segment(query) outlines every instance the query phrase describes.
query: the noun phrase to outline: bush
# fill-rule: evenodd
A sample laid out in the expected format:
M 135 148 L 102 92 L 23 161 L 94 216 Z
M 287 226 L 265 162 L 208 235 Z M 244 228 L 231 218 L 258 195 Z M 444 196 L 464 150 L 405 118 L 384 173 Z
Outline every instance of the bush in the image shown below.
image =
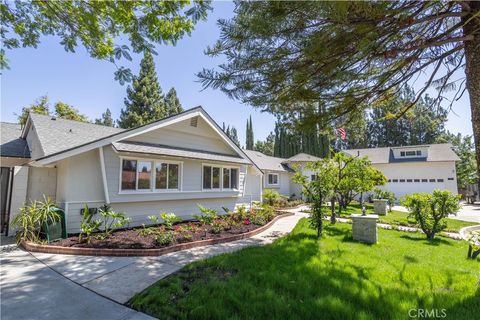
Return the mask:
M 197 220 L 203 225 L 212 224 L 213 222 L 217 217 L 217 211 L 213 209 L 207 208 L 200 205 L 198 205 L 199 209 L 202 213 L 199 215 L 194 215 L 193 217 Z
M 125 213 L 118 213 L 112 210 L 111 205 L 106 204 L 100 208 L 99 212 L 103 219 L 103 233 L 104 231 L 103 237 L 108 237 L 113 231 L 115 229 L 123 228 L 130 222 L 130 218 L 126 217 Z
M 214 221 L 211 226 L 212 226 L 212 233 L 217 234 L 221 233 L 224 229 L 224 224 L 220 221 Z
M 83 218 L 81 222 L 79 238 L 79 242 L 83 242 L 84 238 L 84 235 L 86 235 L 87 243 L 90 243 L 91 239 L 91 235 L 95 232 L 100 230 L 100 228 L 103 223 L 103 221 L 99 219 L 94 220 L 95 213 L 89 209 L 88 205 L 86 204 L 85 203 Z
M 174 232 L 170 231 L 165 231 L 167 232 L 160 233 L 160 234 L 156 236 L 155 240 L 157 244 L 164 246 L 164 245 L 168 245 L 172 243 L 174 238 Z
M 173 213 L 161 212 L 160 215 L 163 220 L 163 224 L 165 225 L 167 229 L 171 229 L 172 228 L 174 223 L 183 221 L 181 220 L 183 219 L 177 216 Z
M 275 190 L 271 189 L 265 189 L 263 193 L 263 202 L 268 204 L 272 206 L 281 198 L 280 194 Z
M 410 213 L 410 217 L 414 218 L 417 224 L 426 235 L 428 239 L 433 239 L 437 233 L 445 229 L 446 225 L 445 218 L 447 218 L 449 214 L 455 214 L 460 208 L 459 202 L 460 197 L 447 190 L 435 190 L 432 194 L 426 193 L 415 193 L 407 196 L 400 201 L 402 205 L 409 209 Z
M 60 216 L 57 211 L 60 210 L 52 198 L 44 196 L 44 202 L 36 201 L 31 202 L 30 205 L 20 208 L 20 213 L 12 220 L 12 225 L 18 228 L 16 236 L 18 243 L 22 240 L 37 242 L 41 239 L 41 231 L 43 226 L 47 223 L 56 222 L 60 220 Z

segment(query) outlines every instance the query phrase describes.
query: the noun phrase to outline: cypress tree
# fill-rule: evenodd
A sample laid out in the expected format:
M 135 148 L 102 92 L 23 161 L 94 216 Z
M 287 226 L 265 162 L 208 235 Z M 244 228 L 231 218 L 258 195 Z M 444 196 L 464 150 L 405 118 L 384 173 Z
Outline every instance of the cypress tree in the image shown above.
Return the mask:
M 172 87 L 168 92 L 165 97 L 165 107 L 167 111 L 168 116 L 177 114 L 184 111 L 183 107 L 182 106 L 177 95 L 175 88 Z
M 118 123 L 121 128 L 132 128 L 166 117 L 168 113 L 165 107 L 164 99 L 160 85 L 159 85 L 152 54 L 147 50 L 141 62 L 140 74 L 134 78 L 132 85 L 127 88 L 127 98 L 124 99 L 125 109 L 121 109 L 121 114 Z
M 114 122 L 111 113 L 111 112 L 108 107 L 105 112 L 106 113 L 103 113 L 101 118 L 99 119 L 95 119 L 95 124 L 97 124 L 112 127 L 114 126 Z
M 251 115 L 249 119 L 247 119 L 246 132 L 246 149 L 249 150 L 253 150 L 254 144 L 254 137 L 253 133 L 252 120 Z

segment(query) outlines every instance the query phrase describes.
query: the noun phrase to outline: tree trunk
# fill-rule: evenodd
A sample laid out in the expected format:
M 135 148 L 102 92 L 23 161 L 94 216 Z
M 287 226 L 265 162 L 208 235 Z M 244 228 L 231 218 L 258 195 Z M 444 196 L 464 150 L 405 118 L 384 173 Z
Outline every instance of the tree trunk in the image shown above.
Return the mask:
M 478 185 L 477 200 L 479 200 L 480 194 L 480 22 L 480 18 L 470 19 L 480 11 L 480 2 L 476 1 L 468 1 L 467 4 L 470 7 L 469 14 L 463 17 L 463 21 L 466 22 L 471 19 L 463 28 L 464 34 L 471 34 L 474 36 L 473 40 L 465 41 L 465 49 L 466 67 L 465 71 L 466 77 L 466 87 L 469 94 L 471 109 L 471 118 L 473 129 L 473 134 L 476 153 L 477 167 Z
M 331 223 L 334 224 L 336 223 L 336 214 L 335 205 L 336 201 L 335 197 L 332 197 L 331 200 Z

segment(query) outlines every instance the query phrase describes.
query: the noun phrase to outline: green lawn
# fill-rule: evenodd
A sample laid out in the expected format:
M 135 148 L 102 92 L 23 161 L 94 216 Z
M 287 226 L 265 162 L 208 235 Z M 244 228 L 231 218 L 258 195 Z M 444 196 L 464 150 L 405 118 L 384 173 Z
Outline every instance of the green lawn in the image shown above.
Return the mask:
M 415 221 L 411 219 L 408 219 L 408 214 L 404 212 L 398 211 L 392 211 L 388 212 L 386 216 L 379 216 L 379 223 L 384 223 L 396 225 L 410 226 L 415 227 Z M 447 227 L 445 231 L 458 232 L 461 228 L 469 226 L 479 224 L 477 223 L 469 222 L 452 219 L 447 218 L 446 221 L 447 223 Z M 342 212 L 342 217 L 347 217 L 354 213 L 361 213 L 360 205 L 355 203 L 348 206 L 347 205 L 347 209 Z M 373 205 L 367 203 L 366 207 L 369 214 L 373 213 Z
M 407 319 L 411 308 L 446 309 L 447 319 L 476 319 L 480 313 L 480 257 L 476 261 L 466 259 L 467 243 L 440 238 L 428 242 L 422 234 L 409 234 L 379 229 L 379 244 L 371 245 L 354 242 L 351 238 L 351 224 L 338 224 L 326 227 L 326 236 L 319 242 L 315 237 L 315 231 L 309 228 L 307 219 L 302 219 L 291 234 L 267 246 L 250 248 L 192 263 L 175 274 L 156 283 L 131 299 L 129 306 L 158 318 L 201 319 Z

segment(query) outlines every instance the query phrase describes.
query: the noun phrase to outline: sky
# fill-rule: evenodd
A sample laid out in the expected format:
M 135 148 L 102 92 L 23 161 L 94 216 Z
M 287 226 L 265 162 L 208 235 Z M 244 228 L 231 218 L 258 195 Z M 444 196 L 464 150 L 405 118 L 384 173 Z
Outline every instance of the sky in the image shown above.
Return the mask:
M 119 117 L 125 96 L 127 85 L 122 86 L 114 77 L 115 68 L 111 63 L 91 58 L 80 45 L 75 53 L 65 52 L 57 37 L 44 37 L 38 48 L 22 48 L 6 52 L 11 70 L 4 70 L 1 79 L 1 121 L 16 122 L 17 115 L 23 107 L 31 104 L 42 95 L 47 95 L 51 103 L 61 101 L 72 105 L 91 119 L 99 118 L 106 108 L 110 108 L 115 119 Z M 208 112 L 219 125 L 234 125 L 237 129 L 241 143 L 245 144 L 245 130 L 247 118 L 251 115 L 253 120 L 254 138 L 263 140 L 274 128 L 275 119 L 272 115 L 255 110 L 251 107 L 229 98 L 219 90 L 208 89 L 203 90 L 195 74 L 205 68 L 212 68 L 223 62 L 223 58 L 211 58 L 204 54 L 205 49 L 219 38 L 219 30 L 215 22 L 220 18 L 233 18 L 233 2 L 213 2 L 214 11 L 210 13 L 207 21 L 199 22 L 190 37 L 185 37 L 174 46 L 159 45 L 156 49 L 158 53 L 154 58 L 160 85 L 164 93 L 174 86 L 185 110 L 200 105 Z M 468 95 L 464 94 L 463 98 L 454 104 L 448 118 L 447 129 L 455 133 L 472 134 L 472 130 Z M 122 65 L 131 68 L 133 74 L 137 74 L 142 56 L 133 54 L 133 61 L 121 60 Z M 420 78 L 414 86 L 420 85 L 424 79 Z M 431 89 L 429 94 L 434 95 L 435 91 Z

